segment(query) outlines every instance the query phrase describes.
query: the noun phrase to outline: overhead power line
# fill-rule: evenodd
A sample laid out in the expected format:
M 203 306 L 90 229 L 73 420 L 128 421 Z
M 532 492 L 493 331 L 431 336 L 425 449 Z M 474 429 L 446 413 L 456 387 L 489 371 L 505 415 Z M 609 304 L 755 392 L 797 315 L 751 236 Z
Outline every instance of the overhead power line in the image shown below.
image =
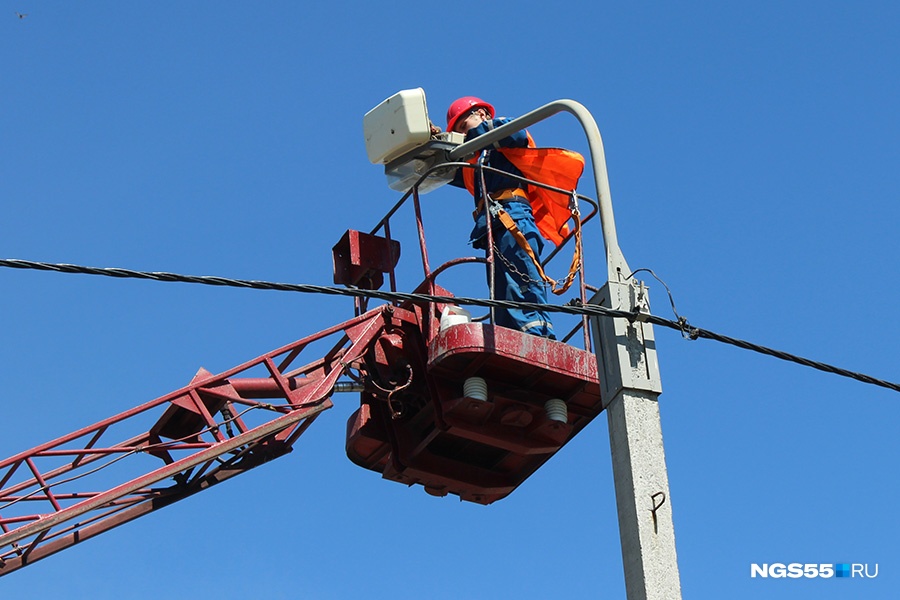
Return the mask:
M 694 340 L 701 338 L 715 341 L 880 387 L 900 392 L 900 384 L 884 380 L 764 346 L 690 325 L 684 317 L 672 320 L 636 311 L 622 311 L 591 304 L 585 304 L 576 299 L 562 305 L 529 303 L 492 299 L 475 298 L 333 287 L 308 284 L 277 283 L 264 281 L 235 279 L 213 276 L 194 276 L 163 272 L 150 272 L 119 268 L 101 268 L 67 264 L 38 262 L 19 259 L 0 259 L 0 267 L 105 276 L 109 277 L 186 283 L 249 289 L 282 291 L 352 297 L 373 298 L 390 302 L 409 302 L 417 304 L 434 303 L 444 303 L 499 308 L 539 309 L 567 314 L 614 318 L 624 318 L 630 321 L 641 321 L 680 331 L 684 337 Z

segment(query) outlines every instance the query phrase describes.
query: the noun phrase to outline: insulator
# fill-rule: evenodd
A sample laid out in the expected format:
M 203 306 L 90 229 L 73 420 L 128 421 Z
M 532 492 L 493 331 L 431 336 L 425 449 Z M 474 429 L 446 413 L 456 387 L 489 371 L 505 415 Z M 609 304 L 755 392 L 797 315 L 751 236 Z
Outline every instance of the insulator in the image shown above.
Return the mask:
M 556 398 L 547 401 L 544 406 L 547 417 L 552 421 L 563 423 L 568 423 L 567 405 L 563 400 Z
M 463 392 L 464 396 L 470 398 L 482 401 L 487 401 L 488 397 L 487 386 L 486 381 L 480 377 L 470 377 L 465 380 L 463 387 Z

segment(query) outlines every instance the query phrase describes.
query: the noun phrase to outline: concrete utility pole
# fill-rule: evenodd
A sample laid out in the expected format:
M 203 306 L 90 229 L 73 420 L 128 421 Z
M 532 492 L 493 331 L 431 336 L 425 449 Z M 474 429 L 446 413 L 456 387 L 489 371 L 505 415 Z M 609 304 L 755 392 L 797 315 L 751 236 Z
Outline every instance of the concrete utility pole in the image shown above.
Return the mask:
M 681 598 L 672 513 L 658 402 L 661 386 L 651 324 L 635 320 L 601 318 L 594 321 L 594 342 L 597 353 L 603 401 L 607 414 L 627 596 L 629 600 L 676 600 Z M 607 307 L 629 311 L 637 309 L 649 312 L 648 296 L 642 285 L 630 281 L 623 283 L 609 282 L 591 302 Z
M 602 397 L 609 421 L 610 441 L 627 596 L 627 600 L 680 600 L 681 592 L 675 545 L 674 530 L 658 403 L 661 386 L 652 327 L 638 318 L 632 322 L 623 318 L 604 318 L 593 319 L 594 343 L 602 389 Z M 584 106 L 571 100 L 557 100 L 459 146 L 449 154 L 450 160 L 457 160 L 559 112 L 570 112 L 580 121 L 588 139 L 596 186 L 608 268 L 607 284 L 590 302 L 614 309 L 649 313 L 648 294 L 643 284 L 634 281 L 618 245 L 602 140 L 596 122 Z

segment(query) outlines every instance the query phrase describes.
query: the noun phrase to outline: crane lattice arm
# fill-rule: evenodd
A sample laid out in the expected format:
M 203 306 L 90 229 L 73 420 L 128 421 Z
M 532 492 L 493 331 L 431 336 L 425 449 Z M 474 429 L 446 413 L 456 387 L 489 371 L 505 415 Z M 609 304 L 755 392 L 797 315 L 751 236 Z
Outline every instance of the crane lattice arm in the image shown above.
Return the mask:
M 198 492 L 291 451 L 293 445 L 320 413 L 333 405 L 329 398 L 341 375 L 351 372 L 396 310 L 387 305 L 283 347 L 215 376 L 201 368 L 190 384 L 178 390 L 0 462 L 0 576 Z M 321 358 L 301 367 L 291 368 L 305 349 L 330 337 L 340 337 Z

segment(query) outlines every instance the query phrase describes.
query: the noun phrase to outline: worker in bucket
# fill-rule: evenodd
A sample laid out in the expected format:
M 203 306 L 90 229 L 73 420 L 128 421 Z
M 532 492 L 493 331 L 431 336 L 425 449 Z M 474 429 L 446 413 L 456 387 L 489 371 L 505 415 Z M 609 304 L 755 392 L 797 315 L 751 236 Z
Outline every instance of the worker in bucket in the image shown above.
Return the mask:
M 545 275 L 539 261 L 545 238 L 558 245 L 568 233 L 567 220 L 572 216 L 568 197 L 552 198 L 547 193 L 508 176 L 487 170 L 460 168 L 452 184 L 468 189 L 475 199 L 475 225 L 470 236 L 470 243 L 476 248 L 487 250 L 487 212 L 492 213 L 491 232 L 494 243 L 494 284 L 496 299 L 542 304 L 548 304 L 547 283 L 554 284 L 554 293 L 562 293 L 576 274 L 571 270 L 565 286 L 558 292 L 555 283 Z M 545 182 L 574 190 L 583 169 L 583 159 L 577 153 L 555 149 L 537 149 L 527 131 L 521 129 L 484 150 L 483 165 L 516 175 L 540 180 L 542 166 L 548 159 L 562 164 L 565 181 Z M 495 118 L 494 106 L 476 97 L 466 96 L 453 101 L 447 112 L 447 130 L 465 134 L 468 141 L 508 122 L 507 118 Z M 539 309 L 512 309 L 498 308 L 495 312 L 495 324 L 534 335 L 556 339 L 548 310 Z M 482 187 L 482 173 L 487 195 L 486 204 Z M 477 155 L 469 161 L 474 164 L 480 159 Z

